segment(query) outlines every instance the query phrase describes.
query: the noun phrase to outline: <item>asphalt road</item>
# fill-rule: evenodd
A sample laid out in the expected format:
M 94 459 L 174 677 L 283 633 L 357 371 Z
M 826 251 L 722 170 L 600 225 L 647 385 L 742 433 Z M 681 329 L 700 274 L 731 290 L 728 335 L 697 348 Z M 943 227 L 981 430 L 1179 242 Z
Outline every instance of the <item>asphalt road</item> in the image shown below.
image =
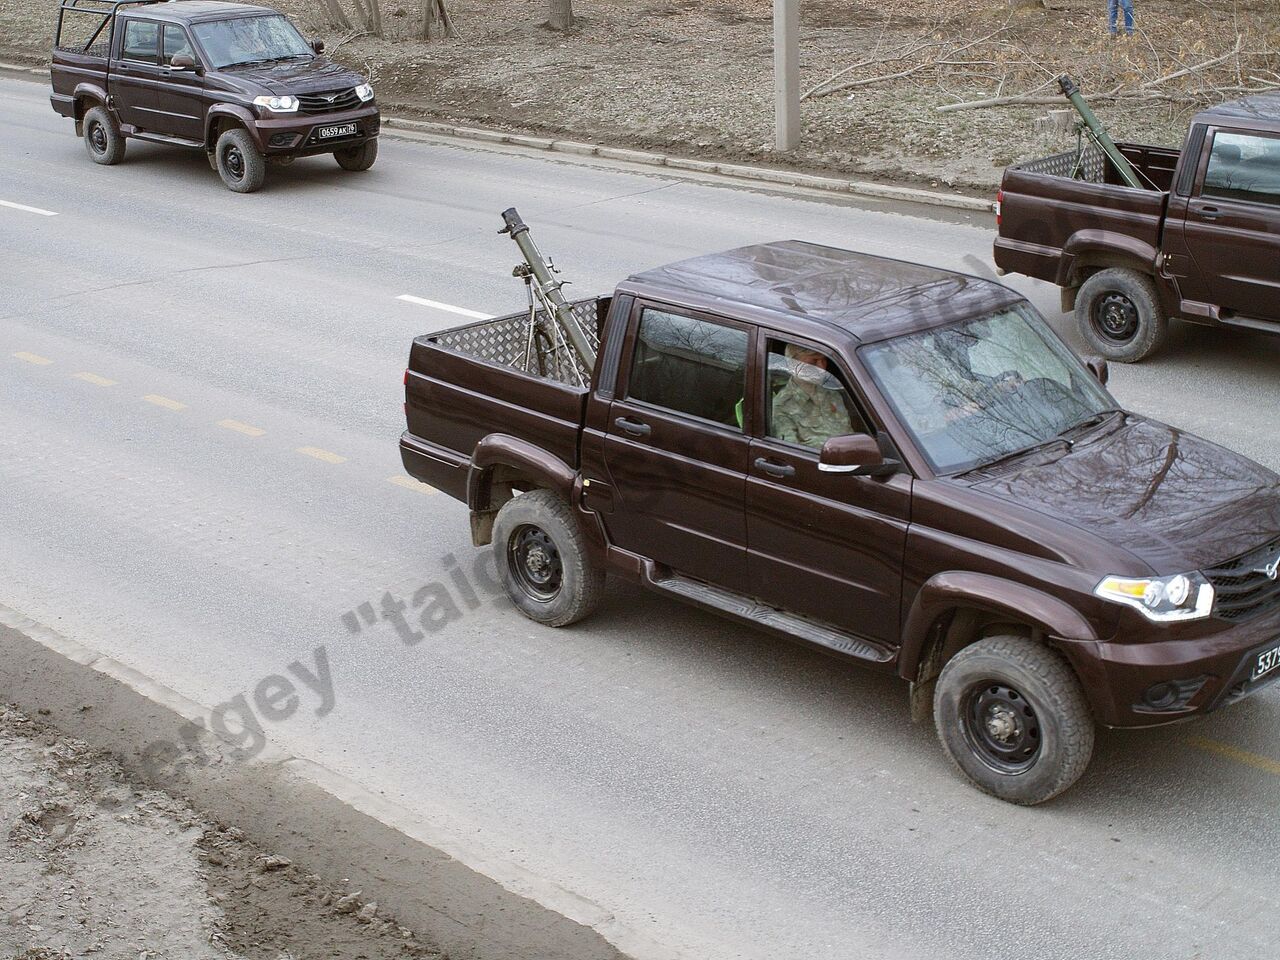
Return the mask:
M 446 145 L 384 140 L 378 166 L 357 176 L 320 157 L 272 172 L 262 194 L 228 193 L 200 157 L 131 141 L 123 166 L 95 167 L 38 84 L 0 79 L 0 202 L 0 219 L 0 601 L 211 706 L 324 649 L 332 674 L 334 708 L 299 684 L 299 713 L 269 727 L 270 736 L 464 832 L 489 858 L 513 863 L 606 906 L 619 921 L 692 958 L 1271 958 L 1280 953 L 1279 689 L 1186 727 L 1101 735 L 1090 773 L 1060 801 L 1027 811 L 986 798 L 952 776 L 929 728 L 909 724 L 903 686 L 621 585 L 593 619 L 571 630 L 540 629 L 491 596 L 486 552 L 471 548 L 463 507 L 400 482 L 401 376 L 411 336 L 465 319 L 446 310 L 397 299 L 405 294 L 484 314 L 519 308 L 524 291 L 509 275 L 517 251 L 496 233 L 499 210 L 514 204 L 584 295 L 657 263 L 752 241 L 797 237 L 947 266 L 989 270 L 991 222 L 872 203 L 829 203 Z M 1113 391 L 1123 402 L 1280 467 L 1276 424 L 1280 339 L 1177 326 L 1164 353 L 1139 367 L 1113 369 Z M 460 615 L 410 646 L 384 620 L 368 626 L 358 608 L 436 582 Z M 1013 279 L 1071 340 L 1055 289 Z

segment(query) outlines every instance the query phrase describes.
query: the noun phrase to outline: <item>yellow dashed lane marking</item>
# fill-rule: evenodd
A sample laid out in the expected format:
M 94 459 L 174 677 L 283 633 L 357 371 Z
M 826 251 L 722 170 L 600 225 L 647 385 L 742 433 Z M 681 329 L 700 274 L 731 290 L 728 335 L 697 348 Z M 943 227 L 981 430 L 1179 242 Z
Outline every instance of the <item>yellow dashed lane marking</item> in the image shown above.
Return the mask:
M 112 380 L 90 372 L 80 372 L 72 375 L 77 379 L 99 386 L 105 387 L 117 385 L 117 381 Z
M 164 408 L 176 411 L 186 409 L 187 405 L 180 402 L 161 395 L 147 395 L 142 398 L 145 401 Z
M 398 475 L 388 478 L 389 482 L 423 494 L 433 495 L 438 492 L 435 488 L 406 475 Z
M 346 462 L 347 458 L 323 449 L 315 447 L 299 447 L 295 452 L 332 464 L 340 464 Z
M 49 359 L 36 354 L 24 351 L 12 353 L 13 357 L 35 365 L 48 365 L 54 362 Z
M 1198 749 L 1217 754 L 1280 777 L 1280 762 L 1268 757 L 1240 749 L 1225 743 L 1202 737 L 1189 737 L 1186 741 L 1189 745 Z
M 253 437 L 258 437 L 263 435 L 267 432 L 263 429 L 231 419 L 225 419 L 217 423 L 218 426 L 244 434 Z

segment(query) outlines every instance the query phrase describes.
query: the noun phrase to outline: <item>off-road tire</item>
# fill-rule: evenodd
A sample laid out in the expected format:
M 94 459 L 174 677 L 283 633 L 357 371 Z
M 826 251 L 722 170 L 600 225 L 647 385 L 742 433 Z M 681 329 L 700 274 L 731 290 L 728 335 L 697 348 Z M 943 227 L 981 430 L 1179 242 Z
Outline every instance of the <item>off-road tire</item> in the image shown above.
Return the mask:
M 218 137 L 215 147 L 215 156 L 218 172 L 225 185 L 234 192 L 251 193 L 261 188 L 265 179 L 266 163 L 264 156 L 259 152 L 250 134 L 243 128 L 235 127 L 226 130 Z
M 943 667 L 934 692 L 934 716 L 939 738 L 949 759 L 964 777 L 983 790 L 1005 801 L 1025 805 L 1037 805 L 1062 793 L 1084 773 L 1092 755 L 1095 731 L 1094 722 L 1079 681 L 1064 658 L 1046 645 L 1023 636 L 1001 635 L 987 637 L 961 650 Z M 978 743 L 980 725 L 965 719 L 976 699 L 998 689 L 1013 689 L 1029 709 L 1038 733 L 1038 748 L 1026 767 L 1015 772 L 998 769 Z
M 120 131 L 118 124 L 106 108 L 101 106 L 96 106 L 89 110 L 83 118 L 82 125 L 86 149 L 93 162 L 104 165 L 112 165 L 120 163 L 124 158 L 126 146 L 126 139 Z
M 366 171 L 372 167 L 377 157 L 378 147 L 377 138 L 360 145 L 342 150 L 335 151 L 334 157 L 339 166 L 348 171 L 355 172 Z
M 1167 336 L 1168 320 L 1160 305 L 1153 279 L 1135 270 L 1126 268 L 1110 268 L 1095 273 L 1087 279 L 1078 292 L 1075 313 L 1079 332 L 1092 350 L 1115 362 L 1130 363 L 1140 361 L 1160 348 Z M 1113 319 L 1109 327 L 1108 314 Z
M 532 620 L 559 628 L 582 620 L 596 608 L 604 592 L 605 574 L 593 561 L 581 528 L 569 505 L 551 490 L 539 489 L 515 496 L 499 510 L 494 526 L 493 545 L 499 577 L 509 597 L 519 610 Z M 558 588 L 540 597 L 529 583 L 530 574 L 520 569 L 521 538 L 537 537 L 540 531 L 554 547 L 559 566 Z

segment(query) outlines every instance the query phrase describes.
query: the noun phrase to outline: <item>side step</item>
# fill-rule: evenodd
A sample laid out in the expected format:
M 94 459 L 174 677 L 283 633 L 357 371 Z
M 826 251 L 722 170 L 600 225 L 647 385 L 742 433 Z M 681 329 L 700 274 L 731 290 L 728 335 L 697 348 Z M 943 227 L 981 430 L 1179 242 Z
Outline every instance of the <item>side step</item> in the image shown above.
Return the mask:
M 129 132 L 127 127 L 122 127 L 122 131 L 131 138 L 168 145 L 203 149 L 205 145 L 203 141 L 143 131 Z
M 895 652 L 876 643 L 807 618 L 765 605 L 755 599 L 683 576 L 647 562 L 644 577 L 650 587 L 757 627 L 859 659 L 875 663 L 890 663 L 894 658 Z
M 1219 321 L 1224 325 L 1260 331 L 1270 333 L 1280 333 L 1280 322 L 1270 321 L 1232 314 L 1222 314 Z

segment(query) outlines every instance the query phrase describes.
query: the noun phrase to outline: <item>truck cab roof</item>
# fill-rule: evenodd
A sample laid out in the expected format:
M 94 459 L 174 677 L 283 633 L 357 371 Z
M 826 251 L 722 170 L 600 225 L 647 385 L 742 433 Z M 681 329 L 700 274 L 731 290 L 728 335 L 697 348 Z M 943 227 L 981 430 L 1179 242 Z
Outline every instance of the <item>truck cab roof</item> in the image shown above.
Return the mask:
M 843 331 L 862 343 L 913 332 L 1001 308 L 1022 298 L 999 283 L 953 271 L 796 240 L 790 240 L 747 246 L 670 264 L 633 275 L 618 288 L 620 292 L 676 300 L 683 306 L 765 323 L 790 332 L 801 332 L 807 323 L 815 321 Z
M 245 16 L 278 15 L 280 11 L 264 6 L 214 0 L 167 0 L 163 2 L 124 7 L 122 12 L 128 14 L 135 13 L 148 18 L 187 23 L 214 20 L 223 20 Z
M 1268 129 L 1280 129 L 1280 91 L 1271 91 L 1252 95 L 1233 101 L 1211 107 L 1201 112 L 1192 123 L 1214 123 L 1247 121 L 1250 126 L 1257 126 Z

